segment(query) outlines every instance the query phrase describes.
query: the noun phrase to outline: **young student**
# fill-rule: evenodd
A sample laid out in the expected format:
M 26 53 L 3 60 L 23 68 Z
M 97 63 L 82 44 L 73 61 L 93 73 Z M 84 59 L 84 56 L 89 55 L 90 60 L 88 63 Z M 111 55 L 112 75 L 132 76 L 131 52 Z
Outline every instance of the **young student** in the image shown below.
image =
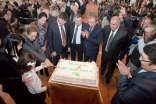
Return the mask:
M 20 56 L 18 61 L 17 62 L 18 73 L 23 76 L 25 75 L 29 75 L 27 77 L 33 76 L 34 80 L 30 83 L 25 83 L 25 84 L 27 87 L 30 93 L 36 95 L 37 98 L 38 96 L 40 100 L 39 104 L 44 104 L 45 99 L 46 97 L 45 91 L 47 90 L 47 87 L 45 86 L 42 87 L 42 81 L 41 81 L 36 73 L 38 71 L 44 68 L 45 67 L 46 67 L 44 63 L 41 63 L 41 66 L 35 67 L 36 63 L 36 59 L 37 61 L 35 54 L 33 53 L 25 53 Z M 42 101 L 43 103 L 41 103 Z

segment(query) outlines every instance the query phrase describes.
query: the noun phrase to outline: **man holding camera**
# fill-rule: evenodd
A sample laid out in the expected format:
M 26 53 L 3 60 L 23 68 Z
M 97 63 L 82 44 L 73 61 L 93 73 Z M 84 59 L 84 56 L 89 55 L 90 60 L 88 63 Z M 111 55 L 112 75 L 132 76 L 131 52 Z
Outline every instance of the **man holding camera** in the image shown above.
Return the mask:
M 141 65 L 140 61 L 139 60 L 140 55 L 143 51 L 143 47 L 148 44 L 155 43 L 156 43 L 156 26 L 152 24 L 149 24 L 144 28 L 143 33 L 137 33 L 136 36 L 138 38 L 138 42 L 136 44 L 132 44 L 129 48 L 130 48 L 129 53 L 127 58 L 128 58 L 127 66 L 130 67 L 131 67 L 131 72 L 134 72 L 132 71 L 138 69 Z

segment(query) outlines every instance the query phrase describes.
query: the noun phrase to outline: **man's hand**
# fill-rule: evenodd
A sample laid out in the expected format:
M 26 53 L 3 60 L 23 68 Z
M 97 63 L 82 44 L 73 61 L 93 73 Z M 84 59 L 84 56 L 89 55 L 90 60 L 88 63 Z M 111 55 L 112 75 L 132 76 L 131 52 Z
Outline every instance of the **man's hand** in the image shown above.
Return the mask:
M 86 35 L 85 31 L 81 31 L 82 36 L 85 37 Z
M 142 36 L 137 36 L 137 35 L 135 36 L 139 39 L 144 39 L 144 32 Z M 136 32 L 139 33 L 139 31 Z
M 86 29 L 85 31 L 86 35 L 86 39 L 87 38 L 89 37 L 89 33 Z
M 121 7 L 120 13 L 121 12 L 122 14 L 126 14 L 126 10 L 125 7 Z
M 119 59 L 117 64 L 116 64 L 118 67 L 120 74 L 127 75 L 129 77 L 127 78 L 132 78 L 132 76 L 130 72 L 130 67 L 125 66 L 125 64 L 123 64 Z
M 68 52 L 72 51 L 70 50 L 72 49 L 68 48 Z
M 56 52 L 52 52 L 51 55 L 53 57 L 55 57 L 57 55 Z

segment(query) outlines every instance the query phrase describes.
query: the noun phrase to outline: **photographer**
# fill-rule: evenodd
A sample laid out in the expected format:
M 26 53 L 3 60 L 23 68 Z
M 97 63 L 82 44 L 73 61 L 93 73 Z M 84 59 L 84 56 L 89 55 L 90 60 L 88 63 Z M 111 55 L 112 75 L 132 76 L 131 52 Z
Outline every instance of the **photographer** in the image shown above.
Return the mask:
M 136 37 L 138 38 L 138 42 L 136 44 L 132 44 L 129 48 L 130 48 L 129 53 L 127 59 L 128 57 L 128 61 L 127 66 L 131 68 L 131 73 L 134 69 L 135 70 L 141 66 L 141 64 L 139 60 L 140 55 L 143 51 L 143 47 L 148 44 L 156 43 L 156 26 L 152 24 L 147 25 L 144 29 L 144 31 L 141 35 L 141 33 L 137 33 Z

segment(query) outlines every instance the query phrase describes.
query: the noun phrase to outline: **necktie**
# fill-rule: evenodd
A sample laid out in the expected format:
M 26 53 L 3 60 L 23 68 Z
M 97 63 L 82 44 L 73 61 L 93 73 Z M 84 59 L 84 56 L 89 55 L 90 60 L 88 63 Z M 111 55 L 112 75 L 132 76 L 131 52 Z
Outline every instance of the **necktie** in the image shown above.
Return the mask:
M 66 45 L 66 36 L 64 30 L 62 26 L 59 27 L 61 27 L 61 31 L 62 39 L 63 43 L 62 41 L 63 44 L 62 44 L 64 48 Z
M 45 35 L 44 28 L 42 26 L 40 29 L 39 36 L 39 40 L 40 46 L 43 46 L 44 44 L 44 33 Z
M 89 28 L 89 33 L 91 33 L 92 29 L 92 27 Z
M 73 36 L 74 36 L 73 40 L 73 44 L 76 44 L 76 40 L 78 29 L 78 25 L 75 30 L 75 32 Z
M 108 53 L 109 49 L 109 48 L 112 41 L 114 37 L 114 31 L 112 29 L 112 33 L 108 41 L 107 40 L 107 45 L 105 49 Z

